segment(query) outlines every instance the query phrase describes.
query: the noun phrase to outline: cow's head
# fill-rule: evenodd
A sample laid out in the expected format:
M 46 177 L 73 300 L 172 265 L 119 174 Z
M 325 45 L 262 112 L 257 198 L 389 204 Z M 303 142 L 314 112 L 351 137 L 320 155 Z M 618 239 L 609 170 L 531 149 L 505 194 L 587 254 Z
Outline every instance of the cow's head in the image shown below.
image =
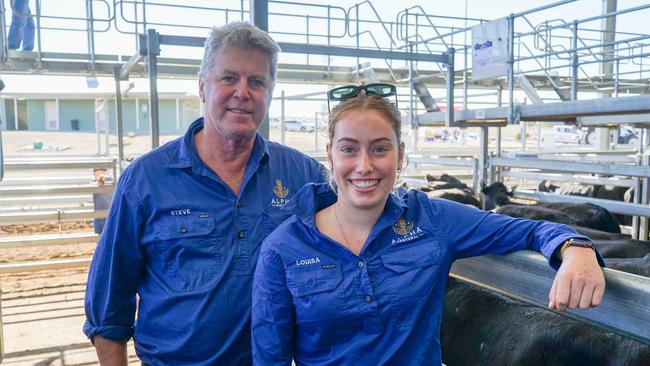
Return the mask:
M 511 203 L 510 198 L 513 194 L 503 183 L 499 182 L 495 182 L 489 186 L 485 187 L 481 190 L 481 197 L 482 205 L 484 210 L 491 210 L 501 206 L 507 205 Z

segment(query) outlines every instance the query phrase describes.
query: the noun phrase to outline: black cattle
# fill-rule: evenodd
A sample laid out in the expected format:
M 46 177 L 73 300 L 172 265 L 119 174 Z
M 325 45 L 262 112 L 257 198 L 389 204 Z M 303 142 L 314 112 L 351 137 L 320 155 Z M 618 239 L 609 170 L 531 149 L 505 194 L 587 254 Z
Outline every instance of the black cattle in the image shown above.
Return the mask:
M 480 203 L 472 191 L 467 185 L 456 178 L 447 174 L 442 174 L 441 176 L 437 177 L 427 174 L 426 177 L 427 183 L 427 187 L 418 187 L 416 188 L 426 193 L 431 198 L 441 198 L 450 200 L 480 208 Z M 407 190 L 409 188 L 405 183 L 401 186 Z
M 600 206 L 590 203 L 585 203 L 581 204 L 562 202 L 554 202 L 552 203 L 540 203 L 540 205 L 544 207 L 561 211 L 573 218 L 577 219 L 579 225 L 592 228 L 611 233 L 621 233 L 620 226 L 616 218 L 607 210 Z
M 576 203 L 540 203 L 533 205 L 523 205 L 512 202 L 510 198 L 514 194 L 500 181 L 482 189 L 482 197 L 485 203 L 485 209 L 489 210 L 499 207 L 496 212 L 516 217 L 540 220 L 544 220 L 576 226 L 582 226 L 602 231 L 614 233 L 620 233 L 620 227 L 618 223 L 611 213 L 602 207 L 589 203 L 578 204 Z
M 543 192 L 551 192 L 562 195 L 571 195 L 613 200 L 625 202 L 633 202 L 634 198 L 634 187 L 628 187 L 610 186 L 602 185 L 578 184 L 569 183 L 558 186 L 554 185 L 544 180 L 538 184 L 538 191 Z M 613 215 L 620 224 L 627 225 L 631 225 L 632 220 L 630 215 L 614 214 Z
M 630 239 L 606 240 L 602 240 L 594 239 L 597 248 L 603 257 L 612 258 L 639 258 L 647 256 L 650 252 L 650 242 L 645 241 Z
M 481 197 L 485 210 L 492 210 L 500 206 L 510 205 L 514 203 L 510 199 L 513 194 L 503 183 L 499 182 L 494 183 L 485 187 L 481 191 Z
M 448 365 L 471 365 L 494 366 L 511 365 L 542 366 L 554 365 L 617 366 L 648 366 L 650 362 L 650 346 L 585 323 L 580 322 L 559 314 L 513 300 L 457 280 L 449 279 L 441 327 L 442 361 Z
M 629 236 L 623 235 L 624 234 L 612 233 L 606 232 L 590 228 L 579 226 L 572 226 L 572 228 L 581 234 L 589 237 L 595 240 L 599 239 L 606 240 L 622 240 L 629 239 Z
M 538 191 L 545 192 L 552 192 L 556 194 L 582 196 L 620 201 L 631 202 L 634 196 L 634 191 L 633 187 L 608 186 L 606 185 L 595 185 L 579 183 L 580 184 L 568 183 L 557 186 L 543 180 L 538 184 Z
M 426 177 L 427 183 L 429 188 L 433 190 L 437 190 L 454 188 L 463 189 L 469 189 L 469 187 L 459 179 L 447 174 L 443 174 L 437 177 L 427 174 Z
M 450 200 L 480 208 L 480 204 L 479 200 L 475 197 L 472 191 L 468 189 L 448 188 L 449 189 L 433 190 L 427 192 L 428 197 L 433 198 L 441 198 Z
M 608 268 L 613 269 L 646 277 L 650 277 L 650 254 L 649 254 L 641 258 L 605 258 L 605 262 Z M 648 361 L 650 365 L 650 357 Z
M 578 224 L 578 222 L 568 215 L 558 210 L 534 205 L 506 205 L 497 208 L 494 212 L 514 217 L 538 220 L 544 220 L 573 226 Z

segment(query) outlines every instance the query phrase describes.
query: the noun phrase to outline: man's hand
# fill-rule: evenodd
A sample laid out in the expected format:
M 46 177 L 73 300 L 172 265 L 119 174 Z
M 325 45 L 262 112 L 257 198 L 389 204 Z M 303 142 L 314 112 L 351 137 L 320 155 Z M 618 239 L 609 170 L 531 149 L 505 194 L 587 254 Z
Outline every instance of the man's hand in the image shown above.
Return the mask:
M 593 249 L 574 246 L 570 246 L 564 251 L 561 265 L 555 277 L 549 296 L 549 309 L 562 311 L 567 308 L 574 309 L 578 307 L 583 309 L 598 306 L 602 299 L 605 288 L 605 281 L 603 273 L 597 261 L 595 253 Z

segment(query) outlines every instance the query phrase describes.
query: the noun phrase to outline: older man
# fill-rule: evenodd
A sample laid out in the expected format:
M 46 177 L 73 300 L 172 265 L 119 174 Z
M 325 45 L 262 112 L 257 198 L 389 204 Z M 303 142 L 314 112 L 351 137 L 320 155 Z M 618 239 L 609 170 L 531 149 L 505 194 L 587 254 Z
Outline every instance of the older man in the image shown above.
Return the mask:
M 90 269 L 85 304 L 87 319 L 83 330 L 94 343 L 101 365 L 126 365 L 126 341 L 133 335 L 138 356 L 146 365 L 251 365 L 250 335 L 251 281 L 261 242 L 287 215 L 282 208 L 298 189 L 307 182 L 324 180 L 322 165 L 293 149 L 265 140 L 257 131 L 269 107 L 276 75 L 278 46 L 267 34 L 244 22 L 211 29 L 200 70 L 199 93 L 203 106 L 203 116 L 191 124 L 184 136 L 148 153 L 130 165 L 120 178 L 107 221 Z

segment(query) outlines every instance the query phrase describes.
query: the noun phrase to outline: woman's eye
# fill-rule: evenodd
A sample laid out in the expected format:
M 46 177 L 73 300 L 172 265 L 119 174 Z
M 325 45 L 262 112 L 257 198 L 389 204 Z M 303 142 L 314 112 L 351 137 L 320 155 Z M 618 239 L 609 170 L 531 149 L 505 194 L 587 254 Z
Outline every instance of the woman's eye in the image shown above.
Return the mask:
M 390 149 L 386 147 L 380 146 L 378 148 L 377 146 L 374 150 L 376 154 L 383 154 L 387 153 Z
M 340 150 L 343 153 L 347 154 L 351 154 L 355 152 L 356 150 L 355 148 L 351 147 L 341 147 Z

